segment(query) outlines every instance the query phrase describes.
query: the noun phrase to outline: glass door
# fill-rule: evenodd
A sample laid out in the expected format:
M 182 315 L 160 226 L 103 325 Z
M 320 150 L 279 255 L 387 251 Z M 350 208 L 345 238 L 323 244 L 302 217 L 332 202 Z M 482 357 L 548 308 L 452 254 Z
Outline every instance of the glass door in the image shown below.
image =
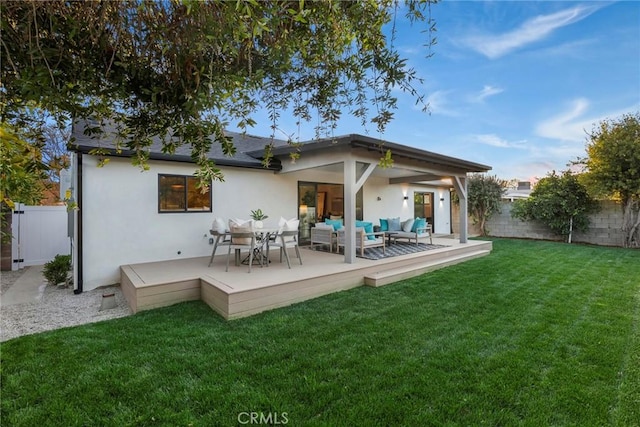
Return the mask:
M 300 222 L 300 242 L 308 242 L 310 238 L 310 232 L 311 226 L 317 222 L 323 222 L 327 219 L 344 219 L 344 188 L 343 184 L 335 184 L 311 182 L 304 182 L 300 181 L 298 184 L 298 215 Z M 356 219 L 362 220 L 363 216 L 363 190 L 361 189 L 356 195 Z
M 317 192 L 317 183 L 312 183 L 298 182 L 298 217 L 300 221 L 299 230 L 300 232 L 299 237 L 301 242 L 309 241 L 310 237 L 310 226 L 316 222 Z
M 414 217 L 420 217 L 425 218 L 429 224 L 434 224 L 434 212 L 433 208 L 434 192 L 414 192 Z

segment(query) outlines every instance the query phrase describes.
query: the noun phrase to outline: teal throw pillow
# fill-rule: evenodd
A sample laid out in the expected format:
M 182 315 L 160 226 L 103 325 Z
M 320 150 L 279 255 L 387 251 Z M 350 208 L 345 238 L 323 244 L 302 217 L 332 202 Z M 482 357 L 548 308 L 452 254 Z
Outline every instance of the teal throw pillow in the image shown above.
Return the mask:
M 336 220 L 326 219 L 325 222 L 325 224 L 332 225 L 334 229 L 334 231 L 337 231 L 343 227 L 343 221 L 342 219 Z
M 375 240 L 375 236 L 368 233 L 373 233 L 373 223 L 369 222 L 363 222 L 363 226 L 365 231 L 366 234 L 367 232 L 367 239 L 370 240 Z
M 427 224 L 426 218 L 416 218 L 415 222 L 414 223 L 412 231 L 416 233 L 419 229 L 421 233 L 425 233 Z
M 389 231 L 388 224 L 388 219 L 382 219 L 382 218 L 378 221 L 380 221 L 380 231 Z

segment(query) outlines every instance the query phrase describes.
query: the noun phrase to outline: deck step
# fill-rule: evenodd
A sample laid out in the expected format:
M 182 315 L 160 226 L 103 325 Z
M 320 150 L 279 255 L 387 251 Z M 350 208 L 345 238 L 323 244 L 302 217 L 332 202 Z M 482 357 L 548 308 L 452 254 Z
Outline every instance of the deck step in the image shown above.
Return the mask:
M 450 256 L 443 259 L 413 264 L 408 266 L 396 268 L 369 274 L 364 277 L 365 284 L 374 287 L 379 287 L 402 280 L 414 277 L 434 270 L 452 265 L 472 259 L 488 255 L 490 254 L 490 250 L 478 250 L 471 252 L 464 253 L 454 256 Z

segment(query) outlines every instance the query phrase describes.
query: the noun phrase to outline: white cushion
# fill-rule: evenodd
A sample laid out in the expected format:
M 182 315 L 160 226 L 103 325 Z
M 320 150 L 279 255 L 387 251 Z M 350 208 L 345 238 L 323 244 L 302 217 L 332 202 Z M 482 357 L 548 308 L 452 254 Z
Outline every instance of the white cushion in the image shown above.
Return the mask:
M 298 230 L 299 225 L 299 221 L 297 218 L 293 218 L 289 220 L 284 219 L 286 218 L 280 217 L 280 219 L 278 225 L 281 230 L 285 230 L 289 231 L 294 230 Z
M 283 231 L 297 231 L 299 227 L 299 219 L 295 218 L 288 220 L 280 216 L 279 225 L 279 233 Z M 287 236 L 285 242 L 286 243 L 293 242 L 297 241 L 295 236 Z M 275 239 L 279 243 L 281 242 L 279 238 Z
M 252 221 L 245 221 L 242 225 L 238 225 L 234 222 L 232 225 L 232 220 L 230 220 L 230 231 L 233 233 L 237 233 L 252 232 Z M 251 238 L 232 238 L 232 244 L 247 245 L 251 245 Z
M 411 218 L 402 223 L 402 231 L 407 232 L 411 232 L 411 230 L 413 226 L 415 220 L 412 218 Z
M 334 229 L 332 225 L 324 223 L 325 222 L 320 222 L 315 224 L 315 228 L 317 229 L 324 230 L 333 230 Z
M 220 233 L 224 233 L 226 231 L 227 227 L 224 220 L 221 218 L 215 218 L 212 224 L 211 229 L 212 231 Z
M 237 218 L 235 218 L 229 220 L 229 228 L 231 231 L 231 227 L 234 226 L 240 226 L 248 223 L 252 225 L 253 224 L 253 220 L 245 220 Z
M 365 247 L 370 246 L 375 246 L 383 244 L 383 240 L 381 238 L 377 238 L 372 240 L 370 239 L 365 239 L 364 241 L 364 245 Z

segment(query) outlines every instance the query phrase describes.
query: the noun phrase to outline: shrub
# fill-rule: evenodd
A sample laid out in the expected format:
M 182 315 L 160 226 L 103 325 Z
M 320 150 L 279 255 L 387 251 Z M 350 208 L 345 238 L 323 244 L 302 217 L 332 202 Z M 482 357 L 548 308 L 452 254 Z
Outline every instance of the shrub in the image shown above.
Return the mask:
M 43 274 L 49 283 L 54 285 L 66 281 L 68 272 L 71 268 L 71 255 L 56 255 L 52 261 L 48 262 L 44 265 Z

